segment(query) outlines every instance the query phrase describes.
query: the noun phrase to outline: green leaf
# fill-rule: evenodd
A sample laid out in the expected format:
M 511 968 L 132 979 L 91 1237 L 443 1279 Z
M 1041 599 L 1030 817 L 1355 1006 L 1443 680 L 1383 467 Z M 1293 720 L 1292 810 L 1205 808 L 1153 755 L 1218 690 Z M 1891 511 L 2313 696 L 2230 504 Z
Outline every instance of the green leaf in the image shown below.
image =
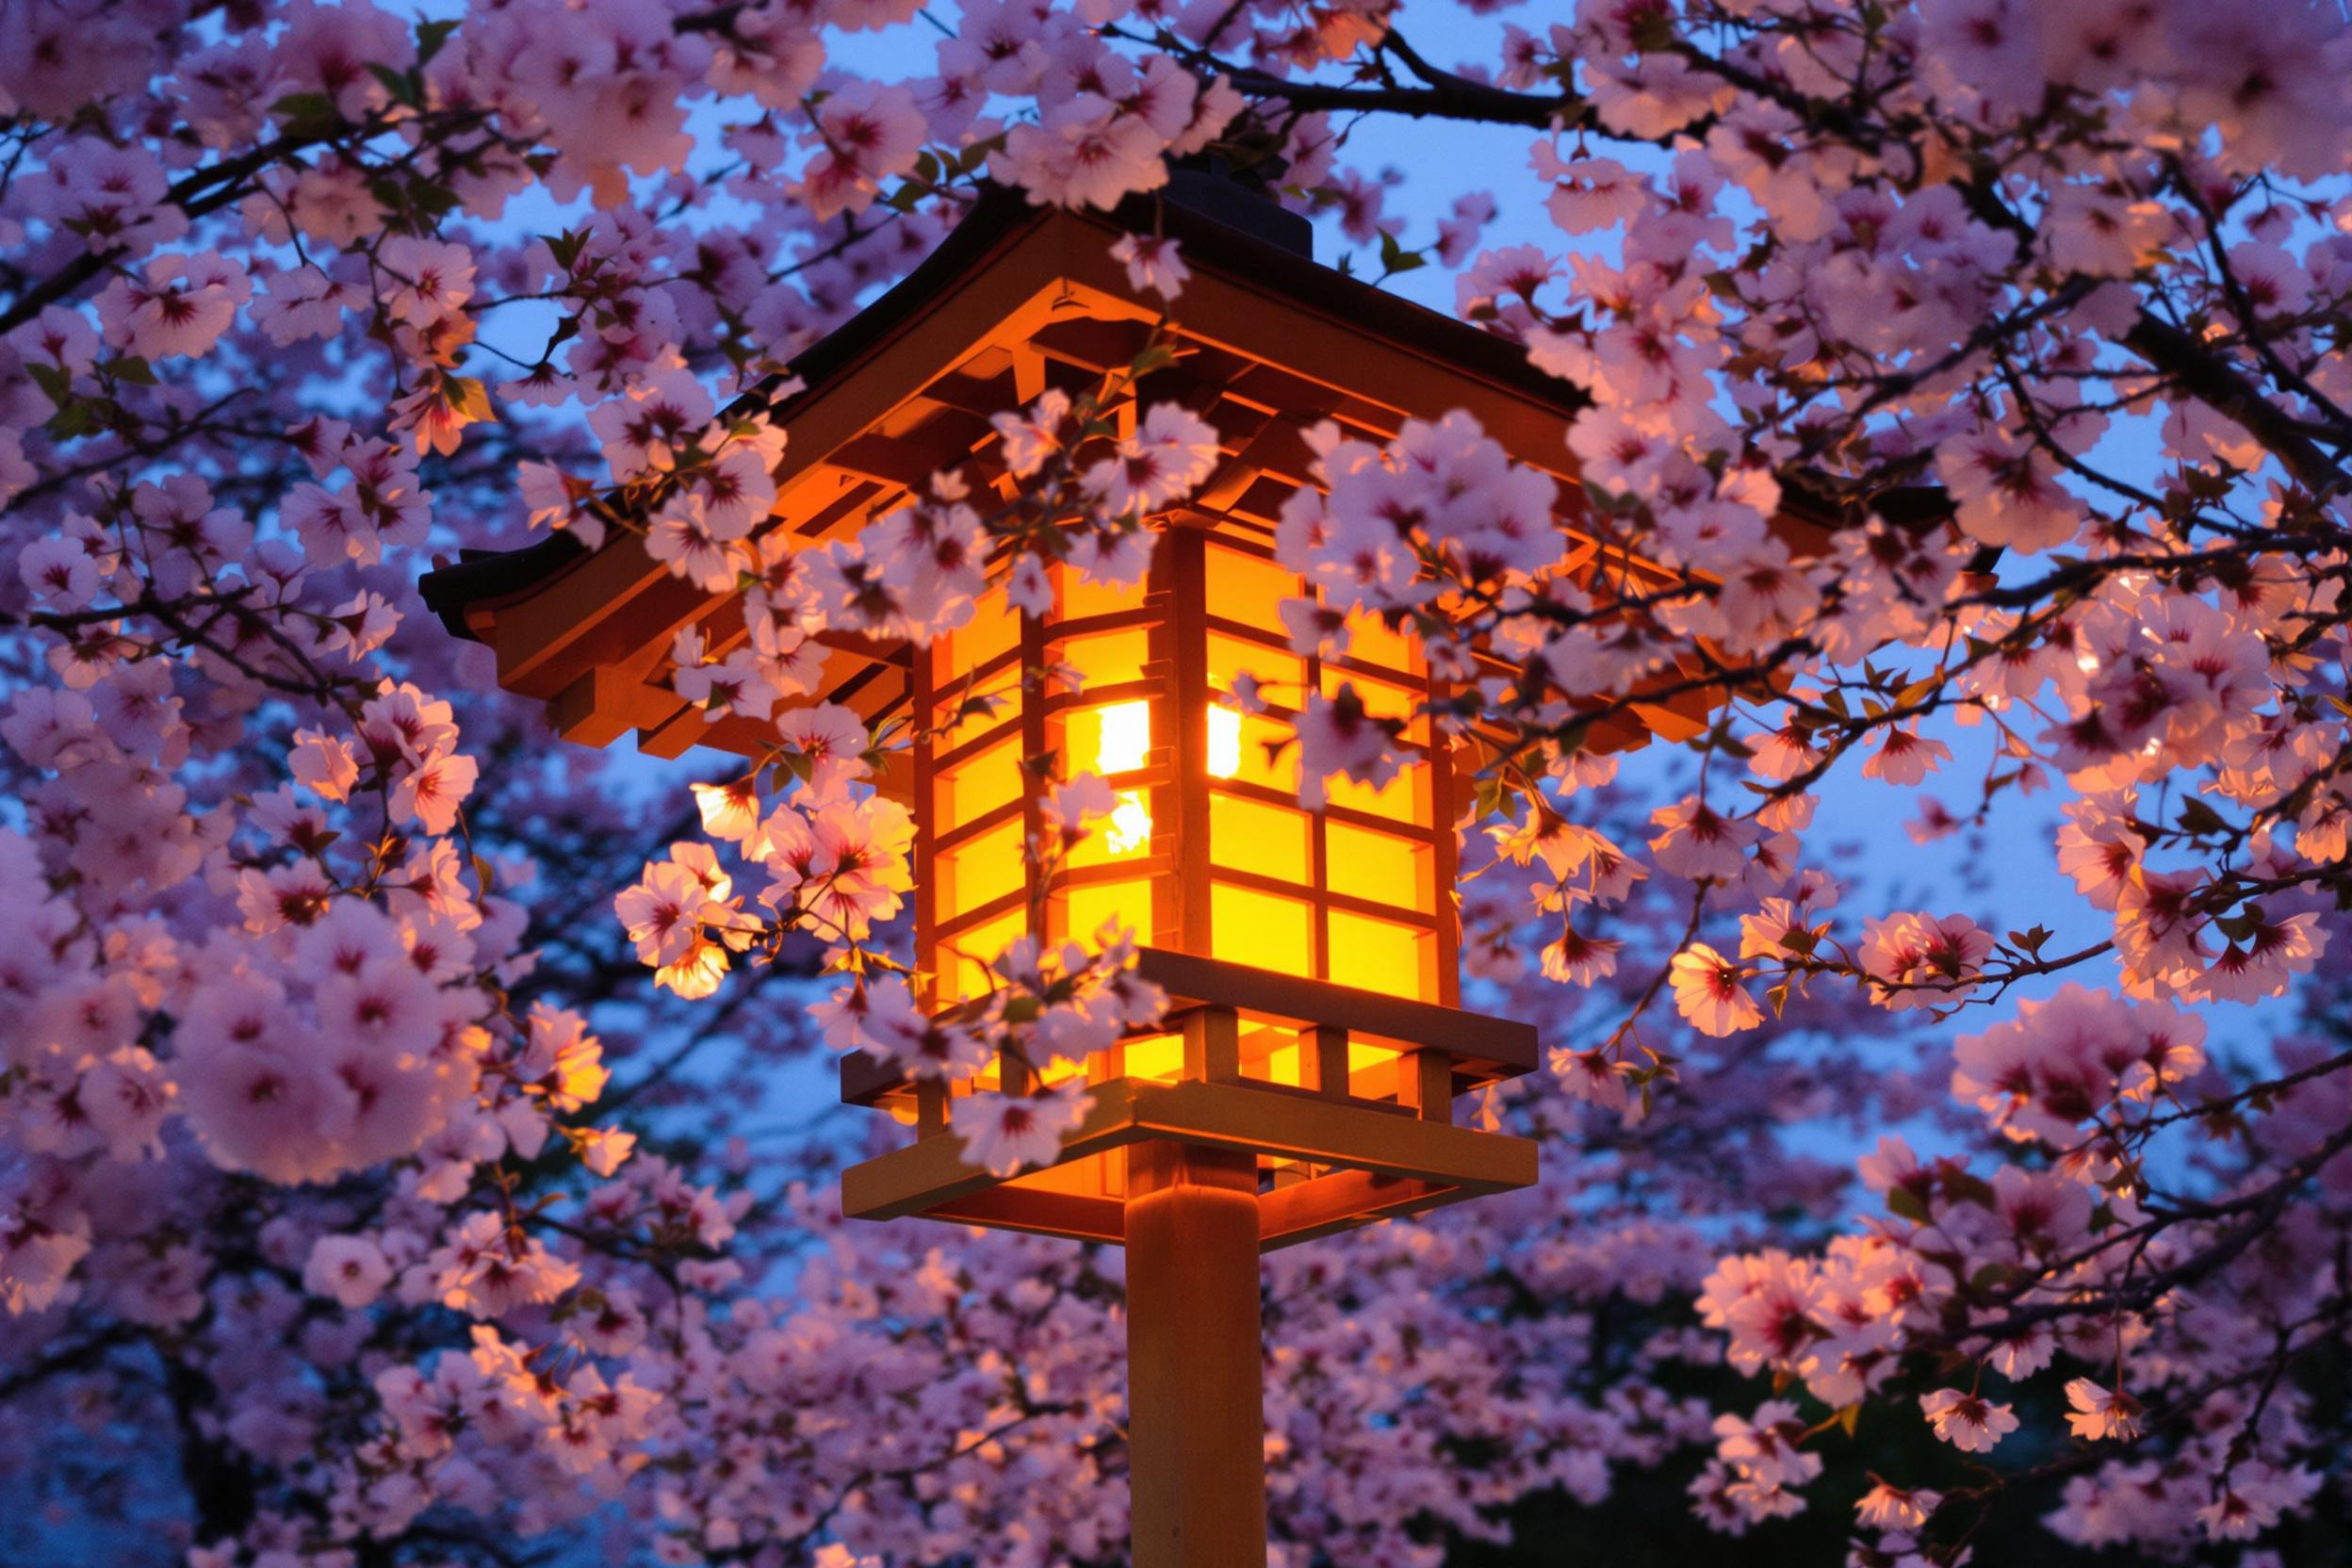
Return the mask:
M 1500 778 L 1491 776 L 1477 777 L 1474 783 L 1474 815 L 1478 820 L 1500 814 L 1504 796 L 1504 788 Z
M 421 22 L 417 27 L 417 64 L 420 69 L 434 58 L 460 24 L 456 19 Z
M 474 378 L 445 376 L 441 388 L 442 397 L 447 405 L 470 420 L 484 420 L 492 417 L 492 409 L 485 383 Z
M 572 270 L 588 237 L 588 232 L 584 229 L 578 231 L 565 231 L 557 235 L 540 237 L 548 249 L 556 266 L 567 273 Z
M 1654 9 L 1643 8 L 1636 15 L 1633 32 L 1633 41 L 1637 52 L 1643 54 L 1663 54 L 1672 51 L 1680 41 L 1676 29 L 1675 19 L 1663 8 Z
M 1990 1184 L 1982 1179 L 1952 1166 L 1946 1166 L 1942 1173 L 1944 1189 L 1948 1197 L 1959 1201 L 1966 1201 L 1988 1210 L 1998 1208 L 1996 1195 Z
M 366 67 L 395 101 L 407 107 L 417 107 L 419 102 L 416 80 L 413 74 L 395 71 L 379 63 L 368 62 Z
M 52 435 L 61 439 L 70 439 L 91 433 L 102 428 L 94 405 L 87 400 L 73 399 L 59 410 L 44 426 Z
M 405 190 L 406 201 L 411 209 L 423 216 L 433 219 L 445 217 L 459 205 L 460 198 L 452 187 L 441 181 L 419 178 L 409 182 Z
M 2197 837 L 2218 836 L 2229 831 L 2229 824 L 2210 806 L 2200 798 L 2191 796 L 2182 801 L 2177 819 L 2181 830 Z
M 284 95 L 272 103 L 270 112 L 296 125 L 329 124 L 340 122 L 342 117 L 333 99 L 323 92 L 305 92 Z
M 157 385 L 157 380 L 149 363 L 143 357 L 125 355 L 106 363 L 104 368 L 121 381 L 146 385 Z
M 1897 1187 L 1889 1190 L 1886 1196 L 1886 1204 L 1889 1211 L 1897 1216 L 1922 1224 L 1932 1223 L 1933 1211 L 1925 1199 L 1907 1187 Z
M 1382 231 L 1380 237 L 1380 251 L 1383 267 L 1390 274 L 1397 274 L 1416 270 L 1427 265 L 1427 256 L 1421 252 L 1405 250 L 1392 234 Z
M 2002 1263 L 1993 1262 L 1983 1265 L 1970 1276 L 1969 1284 L 1972 1290 L 1983 1293 L 2015 1281 L 2018 1273 L 2012 1266 Z
M 72 399 L 71 374 L 62 368 L 28 361 L 24 368 L 57 409 L 63 409 Z

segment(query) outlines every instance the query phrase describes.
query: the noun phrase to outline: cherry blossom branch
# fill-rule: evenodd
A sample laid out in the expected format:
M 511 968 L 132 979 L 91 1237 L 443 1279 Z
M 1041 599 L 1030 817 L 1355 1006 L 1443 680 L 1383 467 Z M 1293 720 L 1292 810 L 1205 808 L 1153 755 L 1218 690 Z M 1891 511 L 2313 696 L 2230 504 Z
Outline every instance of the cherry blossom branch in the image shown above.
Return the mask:
M 2296 1192 L 2340 1153 L 2352 1149 L 2352 1125 L 2345 1125 L 2250 1192 L 2226 1200 L 2175 1204 L 2149 1219 L 2105 1233 L 2087 1248 L 2045 1266 L 2040 1279 L 2053 1278 L 2128 1243 L 2142 1247 L 2160 1233 L 2183 1223 L 2245 1217 L 2190 1256 L 2131 1283 L 2109 1290 L 2087 1290 L 2069 1299 L 2018 1307 L 1990 1323 L 1970 1323 L 1961 1337 L 1997 1344 L 2048 1323 L 2083 1315 L 2145 1310 L 2171 1292 L 2207 1280 L 2232 1262 L 2273 1228 Z M 2038 1281 L 2029 1281 L 2009 1294 L 2013 1303 L 2033 1292 Z

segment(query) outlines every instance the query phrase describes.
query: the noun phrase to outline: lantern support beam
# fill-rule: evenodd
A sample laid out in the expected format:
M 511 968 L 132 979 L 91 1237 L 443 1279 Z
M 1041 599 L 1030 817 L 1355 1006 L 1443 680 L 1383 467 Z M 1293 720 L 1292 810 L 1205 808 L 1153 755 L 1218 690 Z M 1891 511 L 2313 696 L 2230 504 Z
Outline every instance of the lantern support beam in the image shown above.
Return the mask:
M 1257 1175 L 1252 1154 L 1159 1141 L 1132 1151 L 1126 1218 L 1132 1568 L 1263 1568 L 1266 1561 Z

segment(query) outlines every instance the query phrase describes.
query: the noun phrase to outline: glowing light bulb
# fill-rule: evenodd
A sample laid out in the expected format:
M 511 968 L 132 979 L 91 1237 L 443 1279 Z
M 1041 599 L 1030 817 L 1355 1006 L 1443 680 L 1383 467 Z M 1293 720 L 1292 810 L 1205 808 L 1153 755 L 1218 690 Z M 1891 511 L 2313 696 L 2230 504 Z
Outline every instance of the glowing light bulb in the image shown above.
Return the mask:
M 1150 701 L 1140 699 L 1106 707 L 1099 710 L 1100 729 L 1095 760 L 1096 771 L 1107 775 L 1134 771 L 1146 765 L 1151 745 Z
M 1207 756 L 1207 771 L 1213 777 L 1231 778 L 1238 774 L 1241 763 L 1241 714 L 1235 710 L 1213 706 L 1208 710 Z
M 1118 804 L 1102 825 L 1104 849 L 1111 857 L 1121 857 L 1142 852 L 1149 846 L 1153 823 L 1139 791 L 1121 791 L 1118 796 Z

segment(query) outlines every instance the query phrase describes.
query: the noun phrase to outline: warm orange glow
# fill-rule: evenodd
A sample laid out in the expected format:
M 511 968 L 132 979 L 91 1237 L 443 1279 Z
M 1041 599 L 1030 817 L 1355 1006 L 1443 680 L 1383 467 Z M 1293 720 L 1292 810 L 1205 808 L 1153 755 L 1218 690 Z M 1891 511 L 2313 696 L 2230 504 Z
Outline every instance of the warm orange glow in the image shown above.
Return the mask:
M 940 990 L 943 1000 L 966 999 L 986 995 L 995 988 L 995 978 L 987 967 L 1007 945 L 1026 933 L 1026 912 L 1017 907 L 990 920 L 981 923 L 942 940 Z
M 947 922 L 1021 889 L 1026 875 L 1023 822 L 1017 814 L 1004 823 L 939 853 L 937 858 L 938 917 Z
M 939 830 L 945 832 L 1021 797 L 1023 784 L 1019 736 L 1010 735 L 951 766 L 940 770 L 935 783 L 935 796 Z
M 1348 1046 L 1349 1088 L 1351 1093 L 1364 1098 L 1392 1099 L 1396 1096 L 1400 1053 L 1395 1049 L 1351 1038 Z
M 943 693 L 934 713 L 940 731 L 934 743 L 937 754 L 951 751 L 1018 718 L 1022 708 L 1018 670 L 1003 670 L 969 685 L 959 682 Z
M 1180 591 L 1203 593 L 1208 624 L 1190 633 L 1206 668 L 1176 669 L 1172 629 L 1140 590 L 1086 583 L 1060 568 L 1040 649 L 1048 669 L 1042 730 L 1063 777 L 1092 774 L 1110 781 L 1112 808 L 1054 869 L 1044 889 L 1042 939 L 1085 940 L 1114 923 L 1146 943 L 1401 998 L 1436 1002 L 1451 997 L 1449 908 L 1440 882 L 1444 762 L 1432 755 L 1431 680 L 1413 631 L 1351 614 L 1346 653 L 1325 662 L 1291 650 L 1281 605 L 1314 594 L 1305 581 L 1238 540 L 1212 537 L 1198 544 L 1204 577 L 1174 566 Z M 934 838 L 929 896 L 939 1001 L 986 992 L 994 982 L 979 962 L 1027 928 L 1028 910 L 1005 910 L 1034 876 L 1017 803 L 1037 784 L 1021 760 L 1038 735 L 1040 715 L 1021 703 L 1021 620 L 998 596 L 933 652 L 934 710 L 945 716 L 949 684 L 979 668 L 1013 699 L 998 716 L 956 727 L 963 737 L 993 731 L 977 753 L 936 768 L 926 800 Z M 1327 781 L 1330 811 L 1301 809 L 1296 714 L 1306 701 L 1350 684 L 1372 714 L 1406 727 L 1408 767 L 1378 792 L 1338 776 Z M 1313 1081 L 1313 1054 L 1289 1036 L 1245 1046 L 1248 1075 L 1289 1086 Z M 1155 1051 L 1177 1070 L 1173 1037 L 1132 1057 L 1129 1076 L 1155 1076 Z M 1183 865 L 1207 872 L 1206 908 L 1195 908 Z M 1270 706 L 1243 703 L 1236 693 L 1254 680 Z M 932 756 L 955 756 L 954 747 L 932 736 Z
M 1184 1043 L 1181 1035 L 1167 1033 L 1129 1038 L 1123 1044 L 1123 1064 L 1126 1076 L 1173 1083 L 1181 1076 L 1184 1061 Z
M 1155 939 L 1152 881 L 1142 878 L 1083 883 L 1069 887 L 1063 894 L 1063 934 L 1069 937 L 1089 939 L 1106 921 L 1115 920 L 1133 929 L 1136 941 L 1148 945 Z
M 1060 616 L 1070 619 L 1112 613 L 1134 609 L 1142 601 L 1143 588 L 1141 584 L 1119 584 L 1090 580 L 1075 568 L 1065 565 L 1055 569 Z
M 1238 731 L 1234 772 L 1230 776 L 1239 782 L 1260 786 L 1295 796 L 1298 786 L 1298 746 L 1285 744 L 1278 755 L 1269 755 L 1268 746 L 1292 741 L 1294 731 L 1288 723 L 1267 715 L 1235 713 L 1233 721 Z
M 1250 871 L 1262 875 L 1301 885 L 1310 882 L 1310 817 L 1297 808 L 1273 805 L 1215 790 L 1209 794 L 1211 863 Z
M 1207 770 L 1212 777 L 1232 778 L 1240 771 L 1242 758 L 1241 738 L 1242 715 L 1238 710 L 1219 706 L 1212 706 L 1207 711 Z
M 1212 629 L 1207 638 L 1208 682 L 1213 692 L 1225 693 L 1234 691 L 1239 676 L 1252 676 L 1268 699 L 1295 709 L 1299 704 L 1306 674 L 1306 662 L 1283 647 Z
M 1311 907 L 1306 902 L 1217 881 L 1211 888 L 1212 956 L 1296 975 L 1313 975 Z
M 1072 637 L 1055 647 L 1051 661 L 1074 670 L 1086 690 L 1142 679 L 1150 654 L 1150 633 L 1146 628 L 1135 627 Z
M 1083 741 L 1086 729 L 1092 729 L 1092 770 L 1106 776 L 1139 770 L 1147 764 L 1152 743 L 1151 706 L 1148 700 L 1138 699 L 1092 710 L 1083 710 L 1071 714 L 1072 748 L 1075 755 L 1085 755 Z
M 1245 1021 L 1239 1043 L 1244 1076 L 1293 1087 L 1306 1086 L 1305 1055 L 1297 1030 L 1265 1023 L 1252 1028 Z
M 1333 909 L 1328 916 L 1329 979 L 1338 984 L 1413 1000 L 1434 1001 L 1434 936 L 1430 931 Z
M 1300 580 L 1272 561 L 1214 543 L 1205 550 L 1209 604 L 1213 613 L 1278 633 L 1283 629 L 1279 608 L 1283 599 L 1303 596 Z
M 1428 764 L 1414 763 L 1405 767 L 1384 786 L 1377 790 L 1337 774 L 1326 780 L 1329 801 L 1334 806 L 1416 825 L 1428 825 Z
M 942 686 L 949 685 L 991 661 L 1020 646 L 1021 620 L 1009 604 L 1002 585 L 989 589 L 977 599 L 971 621 L 933 642 L 934 668 Z
M 1151 853 L 1153 825 L 1147 791 L 1138 789 L 1118 791 L 1113 813 L 1094 825 L 1093 830 L 1070 850 L 1066 863 L 1074 870 L 1136 858 Z
M 1358 671 L 1348 671 L 1327 665 L 1322 671 L 1321 683 L 1325 696 L 1335 699 L 1343 687 L 1352 687 L 1368 715 L 1378 719 L 1399 721 L 1405 726 L 1405 739 L 1417 744 L 1427 743 L 1427 717 L 1420 712 L 1423 697 L 1411 687 L 1371 678 Z
M 1331 890 L 1341 895 L 1424 913 L 1434 913 L 1435 894 L 1431 850 L 1429 843 L 1334 821 L 1326 823 L 1326 879 Z
M 1390 629 L 1379 616 L 1359 611 L 1349 613 L 1345 620 L 1348 655 L 1357 660 L 1410 674 L 1420 673 L 1419 646 L 1410 635 Z
M 1102 837 L 1108 858 L 1121 858 L 1148 851 L 1153 824 L 1141 792 L 1130 790 L 1119 792 L 1118 805 L 1102 829 Z

